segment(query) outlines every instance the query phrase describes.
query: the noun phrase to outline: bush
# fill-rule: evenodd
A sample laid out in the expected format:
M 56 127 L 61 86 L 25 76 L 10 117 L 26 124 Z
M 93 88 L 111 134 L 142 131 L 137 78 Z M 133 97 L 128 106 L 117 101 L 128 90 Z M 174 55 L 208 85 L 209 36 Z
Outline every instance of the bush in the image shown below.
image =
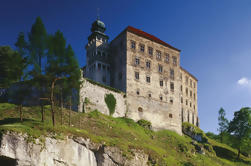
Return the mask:
M 146 129 L 152 130 L 150 129 L 152 129 L 152 125 L 151 122 L 143 119 L 140 120 L 136 122 L 138 123 L 138 124 Z
M 107 106 L 109 110 L 110 115 L 114 115 L 113 114 L 115 111 L 116 104 L 116 100 L 114 96 L 112 95 L 114 94 L 109 93 L 111 94 L 106 94 L 105 97 L 105 101 Z

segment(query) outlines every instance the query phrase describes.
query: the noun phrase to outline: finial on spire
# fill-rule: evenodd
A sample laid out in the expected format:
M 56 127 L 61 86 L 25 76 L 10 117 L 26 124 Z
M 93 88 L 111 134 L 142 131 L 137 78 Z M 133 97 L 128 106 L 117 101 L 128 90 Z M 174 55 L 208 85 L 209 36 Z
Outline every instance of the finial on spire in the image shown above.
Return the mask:
M 100 20 L 100 14 L 99 13 L 100 9 L 98 7 L 97 10 L 97 20 Z

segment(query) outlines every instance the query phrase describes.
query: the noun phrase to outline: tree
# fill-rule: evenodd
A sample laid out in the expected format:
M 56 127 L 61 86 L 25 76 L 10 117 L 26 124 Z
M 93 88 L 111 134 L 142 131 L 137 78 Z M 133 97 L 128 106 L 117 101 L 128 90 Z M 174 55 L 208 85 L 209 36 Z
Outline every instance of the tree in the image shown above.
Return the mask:
M 228 121 L 225 117 L 226 114 L 224 109 L 222 108 L 221 107 L 218 113 L 219 113 L 218 120 L 218 122 L 219 128 L 218 128 L 220 139 L 221 144 L 223 142 L 223 138 L 224 136 L 227 132 L 229 122 Z
M 51 85 L 50 90 L 50 95 L 51 109 L 53 126 L 55 126 L 55 122 L 54 97 L 54 91 L 56 83 L 66 89 L 63 91 L 68 91 L 68 89 L 76 88 L 78 84 L 79 86 L 80 71 L 76 58 L 74 57 L 74 53 L 70 45 L 66 49 L 66 42 L 62 32 L 58 31 L 55 34 L 50 36 L 49 38 L 48 59 L 47 57 L 48 63 L 46 69 L 46 76 Z
M 23 74 L 23 70 L 25 67 L 25 59 L 17 52 L 13 50 L 8 46 L 0 46 L 0 84 L 0 88 L 5 88 L 9 87 L 12 83 L 18 82 L 21 78 Z
M 238 154 L 237 158 L 239 159 L 240 158 L 240 154 L 243 147 L 249 145 L 246 143 L 250 141 L 251 137 L 251 108 L 247 107 L 245 107 L 241 109 L 241 110 L 234 113 L 234 118 L 229 124 L 228 132 L 234 136 L 235 138 L 235 146 L 238 150 Z M 247 141 L 248 139 L 249 141 Z M 251 147 L 250 148 L 251 150 Z
M 29 47 L 30 55 L 31 55 L 34 66 L 37 72 L 42 72 L 42 58 L 47 54 L 45 53 L 47 46 L 47 35 L 46 30 L 43 23 L 41 18 L 39 17 L 37 17 L 35 22 L 32 26 L 31 30 L 29 34 Z
M 24 69 L 27 67 L 26 62 L 27 62 L 26 58 L 21 55 L 25 55 L 13 50 L 8 46 L 3 46 L 5 47 L 0 47 L 0 58 L 1 60 L 0 65 L 0 69 L 1 73 L 0 74 L 0 86 L 6 88 L 10 87 L 11 84 L 18 82 L 20 83 L 21 80 L 24 73 Z M 23 120 L 23 116 L 22 107 L 24 96 L 23 89 L 19 83 L 19 85 L 17 84 L 18 85 L 13 85 L 12 89 L 16 89 L 14 90 L 8 90 L 13 92 L 16 94 L 10 95 L 13 102 L 14 102 L 19 105 L 20 120 L 22 121 Z
M 46 30 L 41 18 L 37 17 L 35 22 L 32 26 L 31 30 L 28 36 L 29 40 L 29 42 L 27 48 L 29 52 L 29 63 L 31 64 L 32 68 L 32 69 L 29 73 L 30 76 L 33 81 L 33 85 L 38 89 L 38 99 L 41 108 L 42 122 L 44 121 L 44 105 L 46 101 L 44 96 L 46 96 L 48 83 L 47 80 L 44 75 L 43 71 L 43 67 L 42 62 L 44 57 L 45 59 L 46 55 L 46 52 L 48 48 L 48 38 Z

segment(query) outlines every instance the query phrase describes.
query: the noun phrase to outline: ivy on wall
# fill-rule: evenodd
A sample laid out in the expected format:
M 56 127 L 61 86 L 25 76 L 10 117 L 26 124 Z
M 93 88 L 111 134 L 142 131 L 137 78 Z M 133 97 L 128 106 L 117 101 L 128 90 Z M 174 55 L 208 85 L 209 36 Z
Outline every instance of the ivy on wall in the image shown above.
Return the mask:
M 113 114 L 115 111 L 116 103 L 116 99 L 113 94 L 109 93 L 111 94 L 106 94 L 104 98 L 107 106 L 109 110 L 110 115 L 114 115 Z

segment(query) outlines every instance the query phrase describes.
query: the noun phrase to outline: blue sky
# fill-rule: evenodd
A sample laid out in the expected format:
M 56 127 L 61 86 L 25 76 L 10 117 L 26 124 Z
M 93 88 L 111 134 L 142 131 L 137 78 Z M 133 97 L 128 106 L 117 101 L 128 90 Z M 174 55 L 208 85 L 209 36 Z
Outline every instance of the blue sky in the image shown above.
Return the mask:
M 96 19 L 97 11 L 99 7 L 101 20 L 106 24 L 107 29 L 106 33 L 110 36 L 110 41 L 129 25 L 133 26 L 156 36 L 166 42 L 181 50 L 181 65 L 198 78 L 198 105 L 201 128 L 205 131 L 217 132 L 217 123 L 218 111 L 222 106 L 226 111 L 228 119 L 232 119 L 234 112 L 245 106 L 251 106 L 251 4 L 250 0 L 167 0 L 160 1 L 142 0 L 128 0 L 124 1 L 114 0 L 76 0 L 72 1 L 66 0 L 9 0 L 7 1 L 1 0 L 0 11 L 0 45 L 9 45 L 13 47 L 19 32 L 22 31 L 28 33 L 37 16 L 41 17 L 46 27 L 48 33 L 53 33 L 58 29 L 62 31 L 69 44 L 71 44 L 79 61 L 80 66 L 85 65 L 85 51 L 84 47 L 87 42 L 87 38 L 90 33 L 91 23 Z

